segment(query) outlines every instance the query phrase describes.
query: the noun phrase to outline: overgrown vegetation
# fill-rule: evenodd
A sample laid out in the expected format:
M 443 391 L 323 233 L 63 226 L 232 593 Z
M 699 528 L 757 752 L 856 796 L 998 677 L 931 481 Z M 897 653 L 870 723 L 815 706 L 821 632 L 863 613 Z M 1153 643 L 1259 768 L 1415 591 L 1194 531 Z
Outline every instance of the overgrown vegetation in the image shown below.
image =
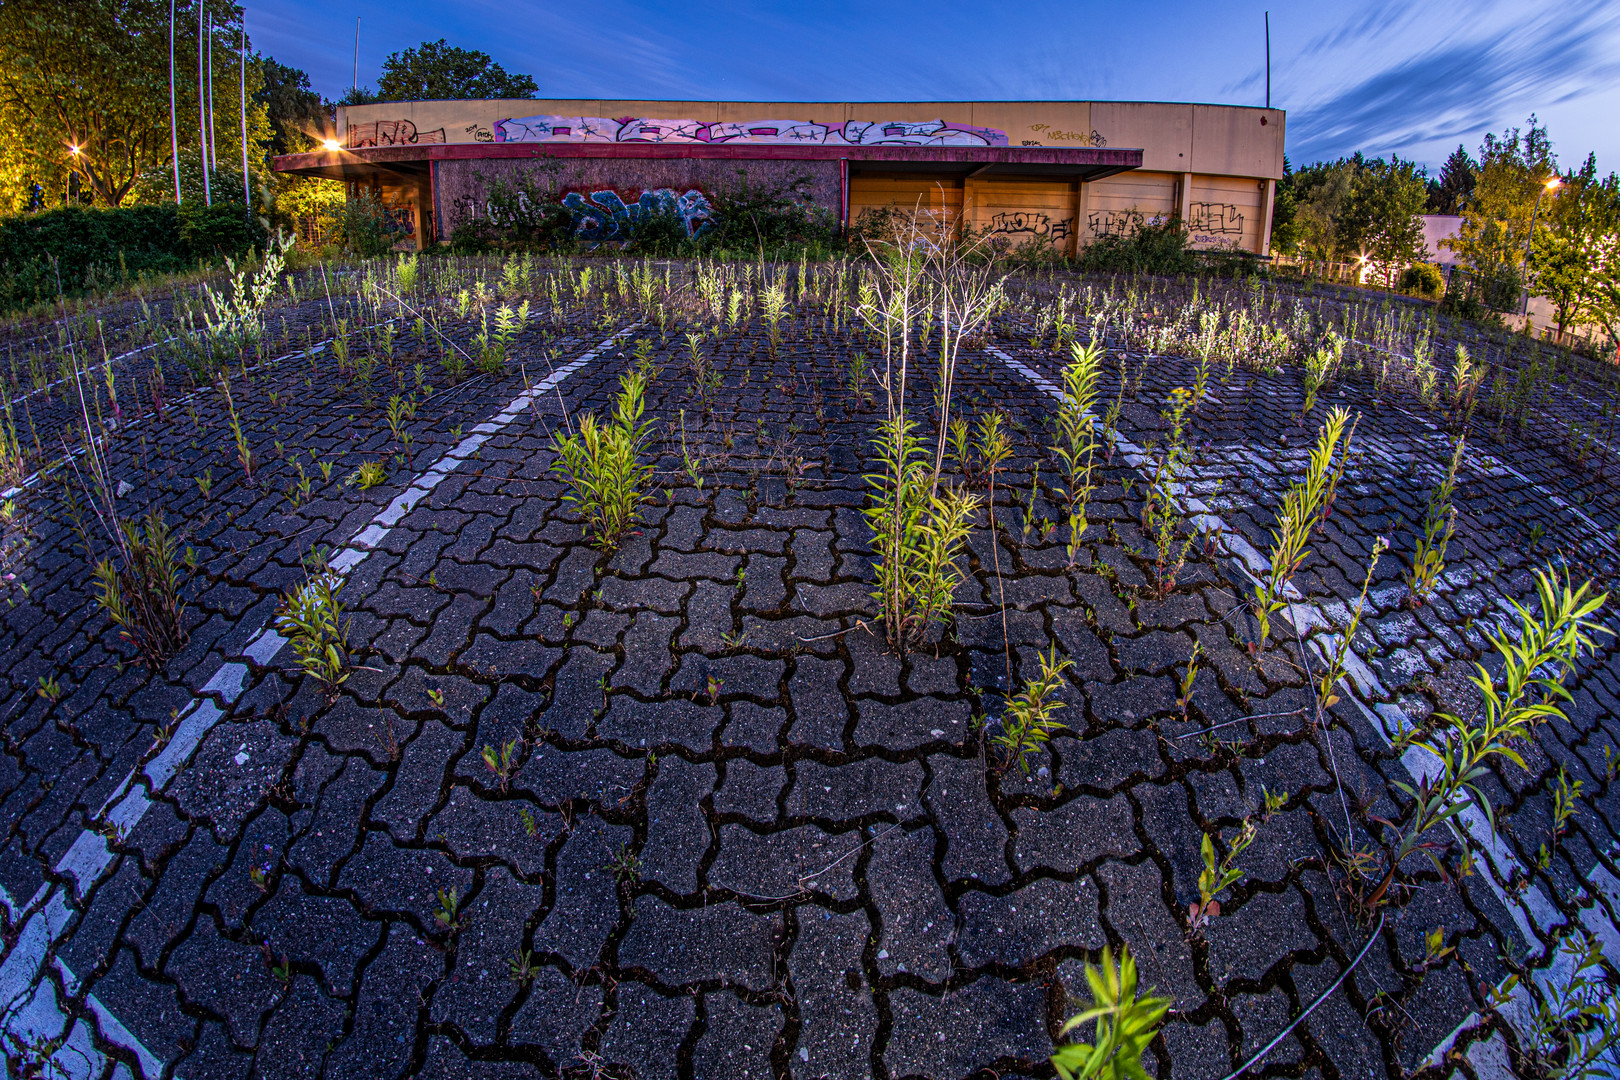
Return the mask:
M 646 376 L 635 370 L 622 376 L 611 420 L 601 423 L 593 412 L 578 417 L 578 431 L 567 434 L 557 432 L 550 447 L 556 456 L 551 467 L 570 487 L 565 497 L 585 518 L 587 532 L 595 545 L 609 551 L 616 547 L 627 530 L 638 520 L 642 508 L 651 498 L 652 465 L 642 459 L 652 435 L 653 421 L 643 419 Z

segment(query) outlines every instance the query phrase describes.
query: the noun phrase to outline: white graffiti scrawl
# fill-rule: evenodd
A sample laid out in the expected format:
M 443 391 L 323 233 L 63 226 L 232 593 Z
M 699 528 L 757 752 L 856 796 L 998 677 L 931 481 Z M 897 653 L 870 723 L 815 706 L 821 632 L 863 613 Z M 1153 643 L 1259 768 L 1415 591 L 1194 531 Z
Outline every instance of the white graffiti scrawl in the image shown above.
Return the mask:
M 708 123 L 693 120 L 628 117 L 615 119 L 597 117 L 540 115 L 500 120 L 494 126 L 496 142 L 774 144 L 956 146 L 1008 146 L 1008 138 L 1002 130 L 936 121 L 850 121 L 839 125 L 790 120 L 758 120 L 742 122 Z

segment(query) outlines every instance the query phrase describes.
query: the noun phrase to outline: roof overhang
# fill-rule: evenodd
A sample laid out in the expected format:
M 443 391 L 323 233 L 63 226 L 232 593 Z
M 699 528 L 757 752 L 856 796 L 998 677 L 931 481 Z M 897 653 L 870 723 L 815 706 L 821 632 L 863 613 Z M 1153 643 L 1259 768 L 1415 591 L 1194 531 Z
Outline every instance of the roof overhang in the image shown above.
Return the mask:
M 945 178 L 1018 176 L 1090 181 L 1142 166 L 1142 149 L 1106 147 L 993 147 L 877 145 L 850 146 L 677 143 L 558 143 L 483 143 L 410 145 L 317 151 L 276 157 L 273 168 L 281 172 L 346 180 L 381 176 L 422 177 L 434 161 L 556 159 L 611 159 L 644 160 L 694 159 L 732 161 L 849 161 L 852 173 L 918 173 Z

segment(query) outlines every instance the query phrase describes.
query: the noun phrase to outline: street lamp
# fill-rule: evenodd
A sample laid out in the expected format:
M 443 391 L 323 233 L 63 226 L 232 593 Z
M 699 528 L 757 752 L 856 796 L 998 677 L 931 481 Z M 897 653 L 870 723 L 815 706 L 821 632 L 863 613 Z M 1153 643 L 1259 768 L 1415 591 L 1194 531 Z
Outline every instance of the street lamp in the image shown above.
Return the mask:
M 1535 226 L 1541 200 L 1546 193 L 1554 191 L 1563 183 L 1559 177 L 1555 176 L 1545 182 L 1538 192 L 1537 199 L 1533 209 L 1532 219 L 1528 236 L 1526 241 L 1523 261 L 1527 261 L 1534 235 Z
M 76 175 L 76 169 L 70 168 L 70 172 L 64 183 L 64 204 L 70 204 L 72 200 L 72 182 Z M 81 152 L 78 143 L 69 143 L 70 157 L 76 162 Z

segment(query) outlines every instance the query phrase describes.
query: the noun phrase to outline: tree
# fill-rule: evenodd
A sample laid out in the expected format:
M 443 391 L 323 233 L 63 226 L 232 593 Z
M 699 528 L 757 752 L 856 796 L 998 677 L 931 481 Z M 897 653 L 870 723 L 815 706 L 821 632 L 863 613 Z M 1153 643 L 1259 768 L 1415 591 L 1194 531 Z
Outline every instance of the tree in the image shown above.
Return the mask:
M 1556 174 L 1556 164 L 1546 130 L 1532 114 L 1526 134 L 1515 128 L 1498 137 L 1488 132 L 1483 141 L 1473 191 L 1464 209 L 1458 235 L 1442 243 L 1456 251 L 1475 272 L 1491 278 L 1515 277 L 1523 263 L 1538 199 L 1544 195 L 1546 182 Z
M 1270 245 L 1274 250 L 1291 255 L 1298 247 L 1298 228 L 1295 220 L 1297 212 L 1297 198 L 1294 184 L 1295 176 L 1286 152 L 1283 159 L 1283 177 L 1276 185 L 1273 206 Z
M 539 88 L 529 75 L 510 75 L 484 52 L 449 46 L 442 37 L 438 42 L 423 42 L 420 47 L 391 54 L 383 64 L 377 92 L 381 99 L 390 101 L 533 98 Z
M 1388 163 L 1381 158 L 1365 161 L 1355 173 L 1338 223 L 1341 248 L 1358 252 L 1361 258 L 1383 277 L 1385 286 L 1392 287 L 1397 274 L 1410 264 L 1430 257 L 1423 243 L 1422 214 L 1428 201 L 1425 171 L 1415 163 L 1392 155 Z
M 263 86 L 253 99 L 265 107 L 272 133 L 268 150 L 273 155 L 299 153 L 310 149 L 316 141 L 313 132 L 320 131 L 327 117 L 320 96 L 311 89 L 309 77 L 304 71 L 282 64 L 269 57 L 254 57 L 262 73 Z
M 66 5 L 45 0 L 9 0 L 0 6 L 0 143 L 5 144 L 11 172 L 63 185 L 76 173 L 83 191 L 104 204 L 118 206 L 142 171 L 168 160 L 170 153 L 167 76 L 167 7 L 152 0 L 90 0 Z
M 0 0 L 0 202 L 21 208 L 34 182 L 57 194 L 76 186 L 82 200 L 115 207 L 127 202 L 142 179 L 172 170 L 168 83 L 169 5 L 163 0 Z M 224 171 L 240 160 L 238 50 L 241 11 L 224 0 L 206 0 L 214 31 L 215 138 L 218 163 Z M 194 160 L 201 178 L 195 57 L 198 51 L 197 6 L 179 8 L 176 30 L 176 115 L 183 163 Z M 259 145 L 268 135 L 262 107 L 249 104 L 249 159 L 262 160 Z M 259 88 L 259 64 L 247 68 L 249 100 Z M 173 193 L 172 175 L 153 189 Z
M 1442 168 L 1438 180 L 1430 181 L 1428 195 L 1428 213 L 1453 215 L 1462 213 L 1473 192 L 1477 166 L 1462 144 L 1449 156 Z
M 1356 158 L 1314 163 L 1295 171 L 1292 184 L 1295 203 L 1292 225 L 1297 248 L 1310 257 L 1326 260 L 1336 259 L 1340 255 L 1339 218 L 1349 196 L 1354 175 L 1360 167 L 1359 154 Z
M 1620 263 L 1620 175 L 1598 178 L 1595 155 L 1590 155 L 1580 170 L 1566 173 L 1555 196 L 1543 207 L 1532 241 L 1528 266 L 1537 292 L 1553 303 L 1560 334 L 1572 325 L 1597 324 L 1613 330 L 1617 313 L 1611 301 L 1620 291 L 1615 282 Z

